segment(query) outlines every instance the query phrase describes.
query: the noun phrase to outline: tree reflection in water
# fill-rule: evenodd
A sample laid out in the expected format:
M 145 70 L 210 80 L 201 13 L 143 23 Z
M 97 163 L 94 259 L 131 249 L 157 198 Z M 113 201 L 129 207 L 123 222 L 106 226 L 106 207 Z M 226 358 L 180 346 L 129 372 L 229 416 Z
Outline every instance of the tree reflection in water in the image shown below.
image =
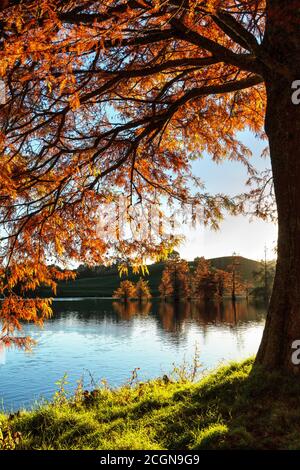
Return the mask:
M 218 325 L 222 324 L 234 328 L 241 323 L 255 321 L 265 316 L 265 306 L 247 302 L 243 298 L 241 301 L 233 302 L 226 300 L 222 302 L 204 302 L 200 301 L 182 302 L 120 302 L 113 302 L 112 304 L 114 311 L 120 319 L 129 321 L 136 316 L 146 316 L 151 315 L 157 318 L 163 330 L 174 333 L 181 332 L 185 324 L 193 322 L 199 325 L 205 330 L 205 327 L 209 325 Z
M 112 303 L 113 309 L 122 320 L 129 320 L 135 316 L 137 315 L 141 315 L 146 316 L 151 312 L 152 304 L 152 303 L 147 301 L 143 302 L 135 302 L 131 301 L 123 302 L 117 302 L 117 301 Z
M 55 383 L 67 370 L 74 386 L 84 370 L 91 370 L 95 377 L 105 377 L 110 383 L 120 385 L 127 380 L 129 371 L 139 366 L 150 377 L 157 377 L 162 371 L 170 371 L 175 363 L 182 364 L 184 360 L 192 361 L 197 344 L 200 352 L 200 360 L 204 368 L 213 368 L 223 361 L 234 359 L 238 360 L 255 353 L 262 333 L 266 309 L 263 305 L 257 305 L 244 299 L 238 300 L 234 306 L 231 301 L 226 299 L 222 302 L 163 302 L 159 299 L 153 299 L 149 302 L 130 302 L 126 304 L 109 299 L 57 299 L 54 303 L 54 316 L 45 322 L 44 328 L 40 330 L 29 324 L 24 324 L 24 331 L 39 342 L 31 355 L 12 349 L 0 351 L 1 382 L 4 402 L 9 409 L 22 407 L 25 403 L 29 404 L 41 394 L 50 399 L 54 392 Z

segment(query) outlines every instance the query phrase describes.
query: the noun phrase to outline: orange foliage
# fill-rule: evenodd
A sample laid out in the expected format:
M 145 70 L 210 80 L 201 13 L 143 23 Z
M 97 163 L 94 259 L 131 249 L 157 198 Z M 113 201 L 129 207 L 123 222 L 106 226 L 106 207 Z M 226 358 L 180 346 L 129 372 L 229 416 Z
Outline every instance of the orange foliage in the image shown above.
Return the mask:
M 155 234 L 139 244 L 134 237 L 117 242 L 102 238 L 97 231 L 99 205 L 115 201 L 119 194 L 125 195 L 129 206 L 139 202 L 155 203 L 165 196 L 169 207 L 173 199 L 200 206 L 203 222 L 218 226 L 224 208 L 235 212 L 242 209 L 242 202 L 237 206 L 222 193 L 211 198 L 203 189 L 202 182 L 193 177 L 191 167 L 192 160 L 208 154 L 218 163 L 227 158 L 244 162 L 252 176 L 254 172 L 249 162 L 250 151 L 237 139 L 236 132 L 248 128 L 261 136 L 265 105 L 265 94 L 262 75 L 264 56 L 255 57 L 264 31 L 265 15 L 265 1 L 197 0 L 193 1 L 161 0 L 107 0 L 103 1 L 77 0 L 56 1 L 52 0 L 24 1 L 14 0 L 0 4 L 1 37 L 0 74 L 6 84 L 6 103 L 0 106 L 0 151 L 1 289 L 5 298 L 1 315 L 4 321 L 3 334 L 12 334 L 13 327 L 19 327 L 18 319 L 30 320 L 40 323 L 50 313 L 48 301 L 25 299 L 27 291 L 44 284 L 55 290 L 56 280 L 72 276 L 71 272 L 62 273 L 69 262 L 94 264 L 105 263 L 109 257 L 144 262 L 147 257 L 165 255 L 176 242 L 160 226 Z M 16 297 L 16 288 L 23 296 Z M 54 263 L 63 269 L 53 268 Z
M 129 280 L 125 280 L 120 283 L 120 287 L 113 293 L 113 297 L 116 298 L 121 299 L 127 302 L 128 300 L 136 297 L 136 288 L 134 284 L 130 281 Z
M 145 279 L 140 278 L 135 287 L 136 287 L 136 297 L 141 301 L 144 299 L 149 299 L 152 297 L 149 286 L 148 281 L 144 280 Z
M 189 265 L 185 260 L 181 260 L 178 256 L 173 259 L 170 259 L 167 263 L 164 269 L 162 274 L 162 278 L 159 286 L 159 290 L 162 297 L 166 299 L 168 298 L 172 298 L 175 300 L 185 299 L 190 297 L 191 292 L 190 279 Z

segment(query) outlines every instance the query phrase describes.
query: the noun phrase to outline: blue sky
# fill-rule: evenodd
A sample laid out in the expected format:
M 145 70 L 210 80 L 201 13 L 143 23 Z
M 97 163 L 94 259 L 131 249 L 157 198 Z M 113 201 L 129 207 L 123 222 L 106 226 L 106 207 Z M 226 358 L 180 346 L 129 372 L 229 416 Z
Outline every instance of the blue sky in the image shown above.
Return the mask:
M 245 216 L 226 216 L 220 227 L 220 230 L 216 232 L 202 226 L 198 226 L 194 229 L 185 226 L 184 232 L 186 240 L 178 251 L 184 259 L 191 260 L 198 256 L 203 256 L 207 258 L 232 255 L 234 251 L 242 256 L 258 260 L 263 258 L 265 244 L 267 248 L 267 255 L 270 260 L 275 258 L 274 250 L 277 238 L 277 228 L 275 224 L 264 222 L 256 218 L 251 220 Z M 206 157 L 194 163 L 194 173 L 202 179 L 207 190 L 211 193 L 221 192 L 232 195 L 246 191 L 247 170 L 242 163 L 226 161 L 220 164 L 213 163 L 210 158 Z M 243 132 L 242 141 L 250 148 L 253 153 L 251 160 L 252 165 L 260 171 L 270 167 L 269 160 L 261 157 L 261 152 L 267 145 L 266 141 L 262 142 L 249 132 Z

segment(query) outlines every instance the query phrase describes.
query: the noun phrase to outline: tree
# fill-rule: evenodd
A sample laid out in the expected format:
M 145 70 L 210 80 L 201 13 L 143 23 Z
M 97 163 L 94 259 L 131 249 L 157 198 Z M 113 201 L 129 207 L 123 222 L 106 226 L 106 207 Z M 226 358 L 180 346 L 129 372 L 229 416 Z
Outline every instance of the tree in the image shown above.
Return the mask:
M 124 302 L 126 302 L 131 299 L 136 297 L 136 288 L 132 282 L 128 280 L 127 280 L 120 282 L 120 287 L 113 293 L 113 297 L 116 298 L 124 300 Z
M 230 285 L 230 280 L 231 276 L 229 272 L 220 269 L 216 269 L 215 272 L 216 281 L 217 285 L 217 296 L 221 299 Z
M 167 298 L 172 297 L 173 293 L 173 289 L 168 272 L 167 272 L 166 268 L 165 268 L 162 274 L 162 276 L 159 286 L 160 297 L 161 296 L 166 302 Z
M 136 299 L 137 297 L 139 301 L 142 301 L 144 299 L 149 299 L 152 297 L 151 294 L 149 286 L 147 281 L 141 278 L 140 278 L 138 282 L 136 284 Z
M 163 271 L 162 276 L 161 282 L 159 286 L 159 290 L 163 298 L 172 298 L 176 301 L 189 298 L 190 292 L 189 266 L 187 262 L 178 257 L 168 261 Z
M 253 289 L 253 285 L 250 281 L 246 281 L 245 284 L 245 293 L 247 301 L 248 301 L 250 293 L 251 295 L 253 291 L 250 290 Z
M 211 300 L 214 299 L 217 293 L 218 286 L 217 285 L 217 280 L 214 272 L 210 271 L 211 272 L 208 272 L 206 276 L 203 277 L 201 282 L 198 284 L 198 288 L 200 292 L 202 292 L 203 297 L 205 301 Z
M 273 185 L 277 205 L 279 230 L 277 267 L 265 331 L 256 361 L 268 367 L 296 371 L 290 360 L 293 341 L 300 338 L 300 311 L 299 186 L 300 177 L 299 142 L 300 110 L 298 92 L 300 45 L 299 0 L 200 0 L 156 0 L 56 1 L 11 0 L 1 2 L 1 44 L 0 73 L 6 81 L 7 99 L 0 111 L 1 129 L 1 179 L 2 289 L 6 297 L 2 312 L 8 338 L 17 319 L 10 307 L 20 300 L 12 295 L 15 283 L 22 283 L 24 291 L 43 283 L 55 287 L 57 272 L 48 270 L 47 259 L 59 258 L 61 263 L 70 258 L 79 262 L 102 263 L 115 245 L 100 239 L 95 230 L 98 203 L 113 199 L 116 187 L 131 200 L 156 200 L 161 193 L 191 203 L 191 185 L 186 184 L 191 173 L 190 160 L 205 151 L 217 162 L 226 157 L 245 162 L 255 181 L 263 184 L 249 195 L 257 200 L 256 213 L 264 218 L 268 211 L 268 188 Z M 261 179 L 254 173 L 248 161 L 249 152 L 238 139 L 236 132 L 247 128 L 262 136 L 264 128 L 269 141 L 272 169 L 272 176 Z M 200 191 L 195 200 L 202 207 L 203 221 L 217 225 L 224 207 L 236 212 L 243 209 L 243 201 L 237 206 L 221 194 L 213 198 Z M 156 245 L 150 237 L 146 243 L 120 242 L 122 257 L 137 255 L 140 262 L 147 256 L 165 252 L 169 247 L 164 236 Z M 45 310 L 25 304 L 17 314 L 29 320 L 43 321 Z
M 210 267 L 210 263 L 203 257 L 201 258 L 196 258 L 196 266 L 195 270 L 193 274 L 193 296 L 198 297 L 205 299 L 206 301 L 214 298 L 214 297 L 217 292 L 217 282 L 216 277 L 214 273 Z
M 228 266 L 229 271 L 230 275 L 227 279 L 227 286 L 231 294 L 232 301 L 235 302 L 236 300 L 236 296 L 247 291 L 248 287 L 244 281 L 242 280 L 241 275 L 238 269 L 240 265 L 239 258 L 234 252 L 233 257 L 232 264 Z
M 275 265 L 274 261 L 269 261 L 265 259 L 261 261 L 259 266 L 257 270 L 253 272 L 253 275 L 256 286 L 253 290 L 254 297 L 259 297 L 263 298 L 266 302 L 269 301 L 272 290 L 275 274 Z
M 180 259 L 180 255 L 178 251 L 174 250 L 171 250 L 173 251 L 169 253 L 167 257 L 167 260 L 176 260 Z
M 233 301 L 236 301 L 236 295 L 248 292 L 249 285 L 242 280 L 238 268 L 239 264 L 238 257 L 234 255 L 232 264 L 228 267 L 230 272 L 219 269 L 212 269 L 209 262 L 203 258 L 196 258 L 196 268 L 193 274 L 193 289 L 195 297 L 200 297 L 209 300 L 216 297 L 221 299 L 227 291 L 230 293 Z

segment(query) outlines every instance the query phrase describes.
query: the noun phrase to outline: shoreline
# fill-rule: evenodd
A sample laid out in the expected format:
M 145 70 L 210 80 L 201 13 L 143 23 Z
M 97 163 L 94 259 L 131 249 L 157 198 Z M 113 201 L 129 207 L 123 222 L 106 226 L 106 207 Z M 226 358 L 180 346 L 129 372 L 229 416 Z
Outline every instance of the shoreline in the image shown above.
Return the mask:
M 63 387 L 52 402 L 40 405 L 36 410 L 28 411 L 21 410 L 13 415 L 0 415 L 2 433 L 10 443 L 11 449 L 25 450 L 180 450 L 229 449 L 300 449 L 300 407 L 298 398 L 300 391 L 300 384 L 298 379 L 278 373 L 271 373 L 253 365 L 254 357 L 241 362 L 232 362 L 209 373 L 195 383 L 185 377 L 175 382 L 171 376 L 165 376 L 146 382 L 127 384 L 113 390 L 106 385 L 90 392 L 78 389 L 71 399 L 66 399 Z M 286 426 L 285 422 L 294 422 L 292 427 Z

